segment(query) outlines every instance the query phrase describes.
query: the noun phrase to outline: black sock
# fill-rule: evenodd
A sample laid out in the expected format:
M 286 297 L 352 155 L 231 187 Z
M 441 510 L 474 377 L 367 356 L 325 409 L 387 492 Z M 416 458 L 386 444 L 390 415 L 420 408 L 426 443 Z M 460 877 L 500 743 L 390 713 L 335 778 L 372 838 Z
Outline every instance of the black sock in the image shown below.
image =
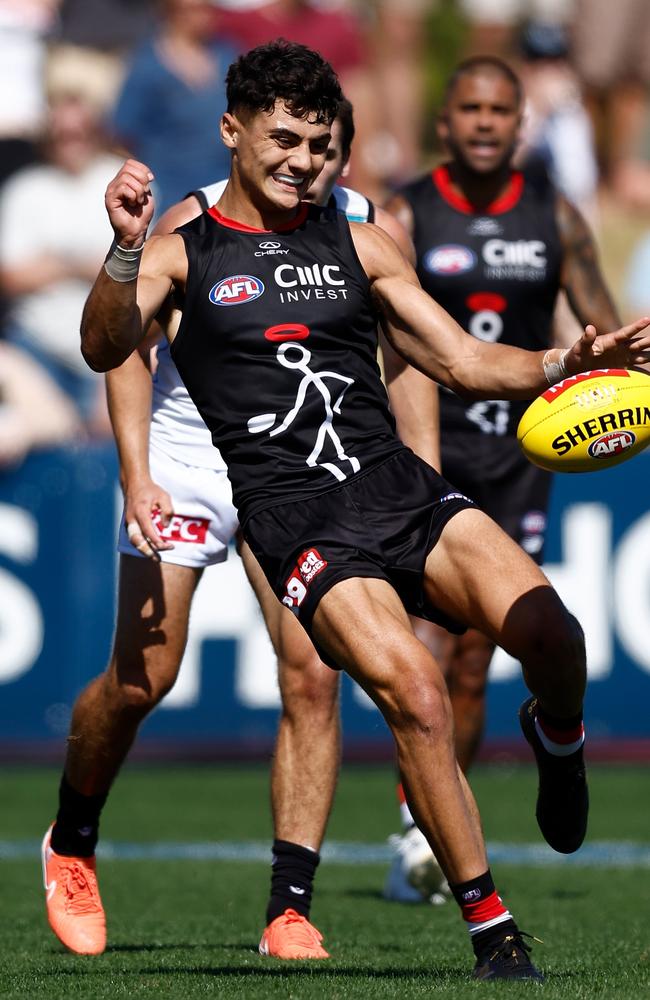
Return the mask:
M 98 837 L 99 821 L 101 811 L 106 801 L 108 793 L 89 796 L 77 792 L 68 782 L 64 774 L 59 789 L 59 808 L 51 838 L 51 847 L 57 854 L 76 857 L 91 857 L 95 852 Z
M 274 840 L 273 849 L 271 884 L 271 894 L 266 913 L 267 924 L 290 908 L 309 919 L 314 876 L 321 857 L 316 851 L 282 840 Z

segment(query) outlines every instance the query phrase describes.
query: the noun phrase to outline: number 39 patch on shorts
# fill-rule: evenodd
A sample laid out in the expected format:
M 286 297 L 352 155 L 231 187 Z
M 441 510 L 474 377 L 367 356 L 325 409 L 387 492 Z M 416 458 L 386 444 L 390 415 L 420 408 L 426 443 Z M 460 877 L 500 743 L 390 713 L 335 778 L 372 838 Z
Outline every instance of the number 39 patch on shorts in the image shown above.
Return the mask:
M 307 594 L 308 587 L 311 582 L 328 564 L 315 547 L 306 550 L 298 557 L 296 565 L 286 582 L 286 592 L 281 602 L 290 608 L 298 608 Z

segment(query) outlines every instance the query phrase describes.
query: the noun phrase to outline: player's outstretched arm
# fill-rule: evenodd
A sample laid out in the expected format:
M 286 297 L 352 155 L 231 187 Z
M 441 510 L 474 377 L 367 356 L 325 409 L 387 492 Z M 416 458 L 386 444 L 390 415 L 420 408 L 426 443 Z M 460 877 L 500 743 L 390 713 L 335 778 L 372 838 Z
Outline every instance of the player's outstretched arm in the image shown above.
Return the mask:
M 376 227 L 367 225 L 351 227 L 358 255 L 370 281 L 385 332 L 395 350 L 421 371 L 459 393 L 474 398 L 529 399 L 539 394 L 552 381 L 596 367 L 630 367 L 650 358 L 650 319 L 645 318 L 612 333 L 597 337 L 593 326 L 567 351 L 531 352 L 506 345 L 485 343 L 470 336 L 436 303 L 422 290 L 412 268 L 389 237 Z
M 583 371 L 602 368 L 629 368 L 650 363 L 650 317 L 645 316 L 611 333 L 598 335 L 595 326 L 589 324 L 581 338 L 563 353 L 567 376 Z
M 103 268 L 96 279 L 85 306 L 81 326 L 81 350 L 88 365 L 95 371 L 107 371 L 120 365 L 143 338 L 150 322 L 162 305 L 175 283 L 184 284 L 188 263 L 180 236 L 154 237 L 145 245 L 146 234 L 154 209 L 150 186 L 153 176 L 146 166 L 129 159 L 108 186 L 105 198 L 106 209 L 116 237 Z

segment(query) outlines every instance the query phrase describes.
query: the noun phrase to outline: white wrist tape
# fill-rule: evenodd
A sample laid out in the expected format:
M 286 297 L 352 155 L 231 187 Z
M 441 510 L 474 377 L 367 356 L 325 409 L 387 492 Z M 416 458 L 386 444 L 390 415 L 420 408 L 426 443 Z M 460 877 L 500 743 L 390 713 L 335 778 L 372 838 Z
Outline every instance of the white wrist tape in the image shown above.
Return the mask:
M 553 385 L 567 377 L 568 373 L 565 363 L 565 357 L 569 349 L 562 350 L 558 349 L 551 349 L 546 352 L 542 362 L 545 376 L 549 385 Z
M 104 264 L 105 271 L 112 279 L 118 282 L 127 282 L 135 279 L 138 275 L 141 257 L 145 244 L 137 248 L 126 248 L 114 243 Z

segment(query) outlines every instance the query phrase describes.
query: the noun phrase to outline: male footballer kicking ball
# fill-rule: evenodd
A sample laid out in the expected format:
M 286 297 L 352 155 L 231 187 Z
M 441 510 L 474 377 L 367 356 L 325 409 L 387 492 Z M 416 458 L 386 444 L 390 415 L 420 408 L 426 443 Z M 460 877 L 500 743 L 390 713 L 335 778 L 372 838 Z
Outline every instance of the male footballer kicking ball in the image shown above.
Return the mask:
M 157 344 L 153 360 L 149 349 L 134 352 L 119 368 L 106 374 L 109 409 L 118 448 L 125 505 L 119 540 L 120 564 L 115 637 L 108 668 L 84 688 L 74 705 L 56 821 L 43 839 L 45 886 L 58 885 L 46 900 L 50 925 L 67 949 L 84 954 L 100 954 L 106 947 L 107 932 L 104 910 L 96 880 L 95 855 L 101 817 L 107 797 L 142 722 L 176 681 L 185 645 L 192 601 L 204 568 L 224 561 L 238 525 L 225 465 L 182 382 L 165 341 Z M 271 798 L 274 832 L 270 893 L 260 951 L 281 959 L 328 959 L 320 932 L 310 923 L 313 885 L 336 782 L 340 755 L 339 674 L 323 664 L 304 630 L 290 610 L 279 603 L 245 541 L 239 547 L 246 572 L 259 601 L 277 657 L 282 709 L 271 770 Z M 435 384 L 405 363 L 383 343 L 388 394 L 402 440 L 430 464 L 438 464 Z M 357 193 L 336 184 L 349 159 L 355 129 L 351 104 L 342 100 L 332 125 L 325 165 L 305 198 L 315 204 L 329 204 L 356 221 L 378 221 L 412 255 L 411 243 L 398 222 Z M 226 180 L 200 189 L 172 208 L 157 222 L 156 233 L 168 233 L 198 216 L 222 197 Z M 257 254 L 280 257 L 273 241 L 259 239 Z
M 226 460 L 242 531 L 280 601 L 293 610 L 324 656 L 347 670 L 378 704 L 394 735 L 402 779 L 411 810 L 430 843 L 459 904 L 474 946 L 477 978 L 541 978 L 518 927 L 493 886 L 474 798 L 456 763 L 448 694 L 435 660 L 412 632 L 408 612 L 446 624 L 452 630 L 475 624 L 518 659 L 539 708 L 533 722 L 540 776 L 540 824 L 557 842 L 578 846 L 586 828 L 587 800 L 584 769 L 566 768 L 554 748 L 580 729 L 586 674 L 582 632 L 537 566 L 492 521 L 398 440 L 375 360 L 377 319 L 397 352 L 436 381 L 475 397 L 529 399 L 563 376 L 594 367 L 635 365 L 650 357 L 646 319 L 599 338 L 592 327 L 565 353 L 533 352 L 472 340 L 420 287 L 413 270 L 391 239 L 374 225 L 350 225 L 340 215 L 304 206 L 301 199 L 323 164 L 341 91 L 329 65 L 308 48 L 278 42 L 252 50 L 231 66 L 227 77 L 228 111 L 222 119 L 222 138 L 233 154 L 230 181 L 217 206 L 178 233 L 144 242 L 153 211 L 148 167 L 128 160 L 106 192 L 106 207 L 117 238 L 88 299 L 82 324 L 82 351 L 93 370 L 108 370 L 124 362 L 172 297 L 164 326 L 179 373 Z M 283 261 L 254 257 L 261 234 L 270 234 L 288 253 Z

